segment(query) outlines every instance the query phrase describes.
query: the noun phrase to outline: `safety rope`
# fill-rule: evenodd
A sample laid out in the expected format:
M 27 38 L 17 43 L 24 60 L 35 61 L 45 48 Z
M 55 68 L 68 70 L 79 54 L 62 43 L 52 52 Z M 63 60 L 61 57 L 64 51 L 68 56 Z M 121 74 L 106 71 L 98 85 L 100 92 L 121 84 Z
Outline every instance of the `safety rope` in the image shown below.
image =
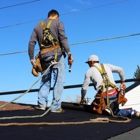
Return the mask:
M 18 99 L 30 91 L 35 84 L 44 76 L 50 67 L 56 64 L 57 64 L 61 65 L 59 64 L 61 63 L 55 61 L 51 62 L 51 64 L 49 66 L 44 72 L 38 79 L 37 81 L 33 83 L 31 87 L 25 92 L 16 98 L 11 101 L 0 106 L 0 108 L 4 107 L 9 104 Z M 45 116 L 51 109 L 54 105 L 56 101 L 57 98 L 56 97 L 53 103 L 50 108 L 41 115 L 27 116 L 19 116 L 5 117 L 1 117 L 0 120 L 7 120 L 12 119 L 27 118 L 37 118 Z
M 112 117 L 117 118 L 125 119 L 123 121 L 119 120 L 111 120 L 111 122 L 119 122 L 124 123 L 122 122 L 126 123 L 131 121 L 131 119 L 127 118 L 129 117 L 115 115 L 114 114 L 111 108 L 107 106 L 107 107 L 105 108 L 110 110 L 110 115 L 112 115 Z
M 13 102 L 21 97 L 30 91 L 35 84 L 39 82 L 41 78 L 45 75 L 49 68 L 59 62 L 52 62 L 42 75 L 37 79 L 38 80 L 34 82 L 28 90 L 19 96 L 9 102 L 6 103 L 0 106 L 0 108 L 1 108 Z
M 53 123 L 49 122 L 34 122 L 20 123 L 7 123 L 3 124 L 5 123 L 0 124 L 0 126 L 5 126 L 3 127 L 10 126 L 36 126 L 45 125 L 49 126 L 64 125 L 75 125 L 84 124 L 99 123 L 107 123 L 111 122 L 124 123 L 130 122 L 132 120 L 128 119 L 127 121 L 119 121 L 110 119 L 106 117 L 104 118 L 99 118 L 91 119 L 87 121 L 75 122 L 51 122 Z

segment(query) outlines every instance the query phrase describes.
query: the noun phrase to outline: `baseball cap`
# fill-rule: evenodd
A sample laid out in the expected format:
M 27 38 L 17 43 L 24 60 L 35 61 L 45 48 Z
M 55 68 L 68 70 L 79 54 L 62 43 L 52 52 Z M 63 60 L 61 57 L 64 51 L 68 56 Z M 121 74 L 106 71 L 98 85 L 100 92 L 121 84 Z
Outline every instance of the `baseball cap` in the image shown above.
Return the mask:
M 99 59 L 97 55 L 91 55 L 90 57 L 89 55 L 88 61 L 84 62 L 87 63 L 90 61 L 99 61 Z

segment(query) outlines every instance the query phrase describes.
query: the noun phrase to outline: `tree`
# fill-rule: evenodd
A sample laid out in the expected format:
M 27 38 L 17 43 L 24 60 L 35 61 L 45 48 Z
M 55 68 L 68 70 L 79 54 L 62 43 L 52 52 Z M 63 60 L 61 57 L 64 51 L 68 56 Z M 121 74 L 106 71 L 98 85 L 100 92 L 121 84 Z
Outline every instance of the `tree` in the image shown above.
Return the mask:
M 134 74 L 134 78 L 139 79 L 140 79 L 140 66 L 138 65 L 137 64 L 137 68 Z

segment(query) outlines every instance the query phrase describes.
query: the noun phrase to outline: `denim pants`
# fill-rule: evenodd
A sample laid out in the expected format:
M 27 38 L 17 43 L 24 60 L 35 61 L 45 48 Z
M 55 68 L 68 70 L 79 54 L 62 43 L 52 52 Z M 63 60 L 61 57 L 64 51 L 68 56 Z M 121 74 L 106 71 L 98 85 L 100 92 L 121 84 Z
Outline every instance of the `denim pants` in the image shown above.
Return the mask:
M 109 96 L 110 104 L 113 103 L 114 105 L 113 112 L 115 115 L 129 117 L 135 117 L 136 115 L 136 111 L 131 109 L 126 110 L 128 109 L 119 109 L 119 105 L 117 103 L 117 94 L 113 96 Z
M 51 84 L 51 80 L 53 75 L 53 97 L 52 101 L 53 107 L 52 105 L 51 111 L 60 109 L 61 107 L 61 97 L 63 92 L 63 88 L 65 80 L 65 61 L 63 56 L 63 54 L 57 64 L 53 65 L 51 68 L 50 67 L 44 76 L 43 76 L 41 81 L 39 90 L 38 95 L 38 105 L 41 107 L 46 108 L 46 107 L 48 103 L 48 97 L 50 92 Z

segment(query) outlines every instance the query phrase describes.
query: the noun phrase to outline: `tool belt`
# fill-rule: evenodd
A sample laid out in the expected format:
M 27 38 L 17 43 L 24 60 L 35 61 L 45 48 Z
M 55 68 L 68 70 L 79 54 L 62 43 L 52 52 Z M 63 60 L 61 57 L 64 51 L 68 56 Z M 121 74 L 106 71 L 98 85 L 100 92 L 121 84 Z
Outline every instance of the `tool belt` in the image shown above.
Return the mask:
M 106 106 L 104 98 L 102 93 L 97 93 L 95 96 L 95 98 L 93 102 L 93 111 L 94 111 L 99 114 L 102 114 L 102 111 L 105 110 Z
M 39 53 L 41 54 L 39 55 L 49 52 L 53 50 L 60 49 L 61 49 L 59 45 L 55 45 L 57 46 L 52 46 L 42 49 L 41 49 Z
M 32 70 L 32 74 L 35 76 L 38 76 L 38 72 L 41 72 L 45 69 L 41 66 L 43 66 L 41 63 L 40 56 L 45 53 L 49 52 L 53 50 L 55 51 L 56 50 L 61 49 L 59 45 L 55 45 L 57 46 L 52 46 L 48 48 L 43 48 L 45 49 L 40 50 L 39 54 L 37 54 L 35 58 L 36 62 L 36 64 L 37 65 L 33 66 Z M 55 54 L 56 59 L 55 57 L 56 60 L 57 58 L 57 51 Z
M 117 101 L 117 103 L 122 105 L 123 107 L 124 105 L 127 101 L 126 97 L 125 99 L 125 94 L 122 95 L 120 91 L 119 90 Z
M 40 61 L 39 54 L 37 54 L 35 58 L 36 63 L 35 64 L 32 69 L 32 73 L 34 76 L 38 76 L 38 72 L 42 72 L 42 67 Z
M 95 98 L 93 102 L 93 111 L 94 111 L 99 114 L 102 114 L 102 111 L 105 110 L 105 109 L 107 105 L 106 105 L 104 97 L 106 96 L 106 92 L 101 92 L 103 93 L 97 93 L 95 96 Z M 116 94 L 117 91 L 117 104 L 122 104 L 122 106 L 127 102 L 127 98 L 126 100 L 124 93 L 123 95 L 119 92 L 121 91 L 118 91 L 114 88 L 110 90 L 108 90 L 108 96 L 112 96 Z

